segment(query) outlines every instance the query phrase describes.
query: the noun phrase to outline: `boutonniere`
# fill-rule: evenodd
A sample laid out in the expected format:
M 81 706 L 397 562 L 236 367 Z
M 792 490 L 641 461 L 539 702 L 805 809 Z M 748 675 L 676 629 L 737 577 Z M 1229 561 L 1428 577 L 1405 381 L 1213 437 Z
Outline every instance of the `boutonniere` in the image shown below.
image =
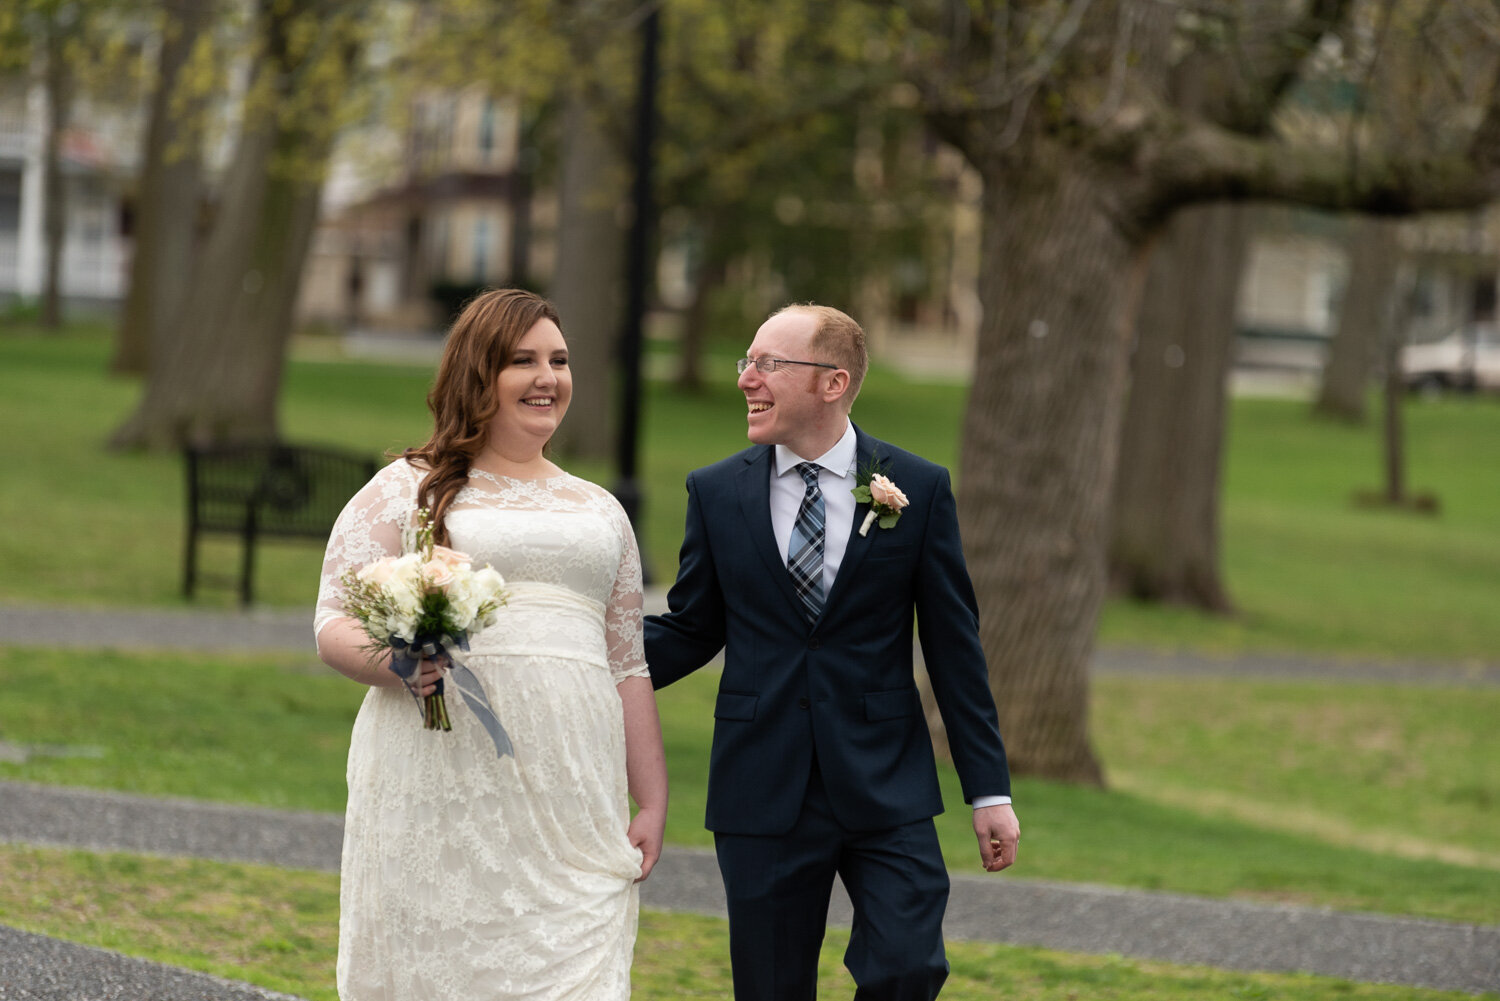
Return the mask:
M 879 471 L 878 461 L 868 469 L 860 471 L 856 478 L 857 484 L 852 492 L 857 502 L 871 506 L 859 530 L 860 537 L 866 536 L 870 528 L 877 520 L 880 527 L 886 529 L 893 527 L 898 521 L 902 511 L 909 503 L 906 496 L 891 479 Z

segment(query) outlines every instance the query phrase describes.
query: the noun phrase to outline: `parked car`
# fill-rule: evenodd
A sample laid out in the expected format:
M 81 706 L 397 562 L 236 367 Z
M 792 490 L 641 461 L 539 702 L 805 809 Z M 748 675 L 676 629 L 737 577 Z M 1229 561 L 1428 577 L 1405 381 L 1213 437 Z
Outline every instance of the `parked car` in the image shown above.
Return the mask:
M 1492 324 L 1473 324 L 1458 329 L 1435 341 L 1407 346 L 1402 349 L 1401 360 L 1404 384 L 1409 388 L 1433 391 L 1449 388 L 1500 390 L 1500 329 Z

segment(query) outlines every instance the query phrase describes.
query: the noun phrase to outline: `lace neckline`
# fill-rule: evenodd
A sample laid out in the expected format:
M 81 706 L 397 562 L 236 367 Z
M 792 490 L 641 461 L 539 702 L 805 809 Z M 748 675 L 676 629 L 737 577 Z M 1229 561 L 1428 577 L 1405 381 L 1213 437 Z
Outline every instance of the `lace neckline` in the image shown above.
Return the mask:
M 471 480 L 476 477 L 487 479 L 499 486 L 504 487 L 508 485 L 544 486 L 560 481 L 572 478 L 571 474 L 564 471 L 556 475 L 529 479 L 525 479 L 492 473 L 477 467 L 471 467 L 467 473 Z

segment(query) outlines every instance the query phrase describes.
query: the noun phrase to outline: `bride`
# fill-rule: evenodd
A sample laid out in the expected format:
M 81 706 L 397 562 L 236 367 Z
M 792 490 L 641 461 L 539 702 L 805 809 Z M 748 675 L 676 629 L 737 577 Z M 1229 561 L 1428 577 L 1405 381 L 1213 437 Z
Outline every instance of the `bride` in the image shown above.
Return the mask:
M 349 502 L 333 529 L 324 563 L 316 621 L 319 654 L 332 668 L 370 687 L 353 727 L 347 772 L 348 798 L 342 865 L 338 990 L 343 1001 L 628 999 L 640 880 L 646 878 L 661 852 L 667 800 L 667 781 L 658 716 L 642 647 L 642 580 L 633 531 L 621 507 L 605 489 L 561 471 L 543 452 L 567 409 L 572 391 L 567 348 L 551 303 L 523 290 L 498 290 L 473 299 L 453 325 L 428 403 L 435 420 L 431 438 L 382 470 Z M 372 662 L 360 626 L 342 612 L 340 574 L 409 547 L 419 507 L 432 511 L 436 541 L 469 554 L 476 567 L 491 564 L 505 577 L 509 597 L 495 624 L 474 636 L 468 659 L 515 746 L 514 757 L 499 758 L 483 727 L 455 697 L 448 700 L 453 730 L 424 731 L 420 713 L 383 655 Z M 414 693 L 430 694 L 443 665 L 425 660 Z

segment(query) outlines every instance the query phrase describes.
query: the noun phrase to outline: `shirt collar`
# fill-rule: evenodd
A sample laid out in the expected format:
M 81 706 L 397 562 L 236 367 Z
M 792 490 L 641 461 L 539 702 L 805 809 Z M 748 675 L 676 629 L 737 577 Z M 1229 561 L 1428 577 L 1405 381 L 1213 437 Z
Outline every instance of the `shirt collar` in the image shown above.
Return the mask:
M 781 443 L 774 446 L 774 469 L 777 476 L 792 472 L 797 464 L 804 461 L 811 461 L 838 477 L 850 477 L 855 471 L 857 452 L 857 436 L 852 423 L 846 423 L 845 432 L 832 448 L 817 458 L 806 460 Z

